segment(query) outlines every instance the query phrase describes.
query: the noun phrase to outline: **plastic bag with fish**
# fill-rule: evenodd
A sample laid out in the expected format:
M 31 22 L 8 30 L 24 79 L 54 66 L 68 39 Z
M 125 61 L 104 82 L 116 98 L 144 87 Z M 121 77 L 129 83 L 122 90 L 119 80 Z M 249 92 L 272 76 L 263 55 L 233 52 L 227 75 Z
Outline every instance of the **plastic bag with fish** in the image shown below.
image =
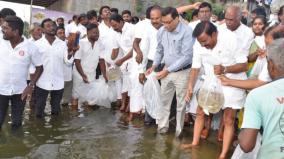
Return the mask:
M 224 104 L 224 96 L 221 83 L 219 79 L 214 75 L 210 76 L 206 76 L 204 82 L 199 91 L 197 95 L 197 98 L 199 106 L 203 108 L 204 112 L 207 114 L 211 113 L 215 114 L 219 112 L 223 106 Z

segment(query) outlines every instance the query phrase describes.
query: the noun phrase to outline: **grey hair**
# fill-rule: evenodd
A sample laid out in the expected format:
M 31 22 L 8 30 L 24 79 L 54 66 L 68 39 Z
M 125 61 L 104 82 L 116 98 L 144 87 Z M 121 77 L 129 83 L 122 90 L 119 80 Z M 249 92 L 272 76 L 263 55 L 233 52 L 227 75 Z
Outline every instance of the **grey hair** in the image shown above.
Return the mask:
M 229 6 L 226 8 L 226 12 L 228 9 L 234 9 L 232 10 L 236 11 L 237 18 L 241 19 L 242 15 L 242 10 L 240 6 L 236 4 L 233 4 Z
M 34 32 L 32 31 L 37 27 L 41 27 L 41 24 L 37 22 L 35 22 L 31 24 L 29 30 L 30 32 Z
M 268 54 L 267 52 L 267 58 L 272 61 L 275 66 L 276 66 L 279 71 L 284 72 L 284 38 L 279 39 L 275 40 L 274 40 L 271 45 L 268 46 L 267 50 Z

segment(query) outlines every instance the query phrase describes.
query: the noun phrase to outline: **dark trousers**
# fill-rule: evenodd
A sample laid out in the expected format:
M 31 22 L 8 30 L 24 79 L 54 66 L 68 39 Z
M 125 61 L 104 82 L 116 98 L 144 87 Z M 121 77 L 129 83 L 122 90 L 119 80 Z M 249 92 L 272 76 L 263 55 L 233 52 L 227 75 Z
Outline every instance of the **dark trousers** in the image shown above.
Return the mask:
M 11 101 L 11 114 L 12 124 L 12 128 L 16 128 L 21 126 L 22 125 L 24 106 L 25 108 L 25 101 L 22 101 L 21 98 L 21 94 L 17 94 L 17 95 L 8 96 L 2 95 L 0 95 L 0 129 L 4 122 L 7 112 L 9 105 L 9 101 Z
M 52 91 L 41 89 L 43 88 L 36 87 L 35 91 L 36 97 L 36 115 L 38 118 L 42 118 L 44 116 L 44 112 L 46 104 L 46 102 L 49 92 L 51 97 L 50 101 L 51 109 L 51 114 L 54 115 L 59 115 L 60 111 L 61 111 L 60 104 L 61 100 L 63 95 L 64 89 L 58 90 L 52 90 Z

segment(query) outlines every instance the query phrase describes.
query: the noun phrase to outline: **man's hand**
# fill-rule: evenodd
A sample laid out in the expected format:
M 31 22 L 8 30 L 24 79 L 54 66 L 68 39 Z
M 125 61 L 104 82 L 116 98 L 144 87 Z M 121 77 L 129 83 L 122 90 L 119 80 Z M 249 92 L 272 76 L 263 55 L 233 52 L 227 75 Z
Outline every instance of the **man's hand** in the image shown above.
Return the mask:
M 139 76 L 139 82 L 142 84 L 144 84 L 146 80 L 146 77 L 144 73 L 140 73 Z
M 21 99 L 22 101 L 27 100 L 29 101 L 31 98 L 33 90 L 33 87 L 30 85 L 28 85 L 24 90 L 21 96 Z
M 136 58 L 136 62 L 139 64 L 141 64 L 143 60 L 143 56 L 142 52 L 137 53 L 139 52 L 137 52 Z
M 190 85 L 187 89 L 186 96 L 185 95 L 185 100 L 186 102 L 190 102 L 191 99 L 193 94 L 193 89 Z
M 218 77 L 220 80 L 222 85 L 226 86 L 230 86 L 230 79 L 223 75 L 222 75 Z
M 154 71 L 155 67 L 153 66 L 151 67 L 147 70 L 145 74 L 146 76 L 150 74 Z
M 199 9 L 199 7 L 201 4 L 201 2 L 197 2 L 193 4 L 192 5 L 194 9 Z
M 258 56 L 261 58 L 265 58 L 266 56 L 266 50 L 262 49 L 258 49 L 257 52 Z
M 85 83 L 89 83 L 87 76 L 84 74 L 82 77 L 82 78 Z
M 123 64 L 123 61 L 120 59 L 116 61 L 115 64 L 115 65 L 120 66 Z
M 71 46 L 73 47 L 68 47 L 68 55 L 70 56 L 74 56 L 74 54 L 78 51 L 80 47 L 78 46 Z
M 105 73 L 103 76 L 105 80 L 106 83 L 108 83 L 108 79 Z
M 156 77 L 158 80 L 166 77 L 169 73 L 169 71 L 165 69 L 163 70 L 159 72 L 158 72 Z
M 220 75 L 224 74 L 224 67 L 221 65 L 214 65 L 214 74 L 216 75 Z

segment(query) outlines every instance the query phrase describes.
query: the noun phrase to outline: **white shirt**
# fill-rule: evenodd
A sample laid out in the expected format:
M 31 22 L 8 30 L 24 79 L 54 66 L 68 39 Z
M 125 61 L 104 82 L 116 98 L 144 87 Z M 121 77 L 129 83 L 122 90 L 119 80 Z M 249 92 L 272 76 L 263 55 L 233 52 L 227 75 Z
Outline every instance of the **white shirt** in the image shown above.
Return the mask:
M 31 62 L 29 69 L 29 73 L 27 79 L 28 80 L 30 80 L 30 74 L 36 73 L 35 72 L 36 68 L 35 67 Z M 32 37 L 31 36 L 28 40 L 29 42 L 34 43 L 36 40 Z
M 235 53 L 243 54 L 247 56 L 249 55 L 249 49 L 254 39 L 254 34 L 250 28 L 241 23 L 241 25 L 234 31 L 232 32 L 236 34 L 238 46 L 238 51 Z M 220 31 L 226 30 L 230 31 L 232 31 L 228 29 L 225 23 L 221 25 L 220 25 L 218 29 Z
M 72 81 L 72 70 L 73 64 L 69 65 L 71 64 L 64 63 L 64 68 L 63 66 L 64 70 L 64 80 L 65 82 Z M 67 41 L 68 40 L 64 41 L 66 44 L 67 46 Z
M 98 65 L 100 57 L 105 48 L 102 42 L 99 40 L 95 42 L 94 46 L 92 46 L 92 45 L 87 38 L 84 39 L 79 42 L 80 49 L 75 53 L 74 59 L 78 59 L 81 60 L 81 65 L 84 72 L 86 74 L 89 81 L 90 82 L 94 81 L 96 76 L 96 69 Z M 74 76 L 79 77 L 77 78 L 82 78 L 77 69 L 74 69 Z
M 123 27 L 122 29 L 122 33 L 116 32 L 115 31 L 114 38 L 113 49 L 115 49 L 120 48 L 122 52 L 123 55 L 121 56 L 126 56 L 131 50 L 133 48 L 133 44 L 135 31 L 135 26 L 132 24 L 125 22 Z M 122 64 L 121 68 L 123 72 L 131 69 L 131 64 L 133 60 L 132 58 L 126 61 Z M 121 58 L 122 57 L 118 57 L 117 59 Z M 137 55 L 132 55 L 135 56 Z
M 78 24 L 78 30 L 80 33 L 80 37 L 81 39 L 86 37 L 87 35 L 87 30 L 85 26 L 81 24 Z
M 258 45 L 260 49 L 265 49 L 266 47 L 265 40 L 265 36 L 263 35 L 259 36 L 255 36 L 254 41 L 255 39 L 256 44 Z
M 59 90 L 64 88 L 64 65 L 65 63 L 71 65 L 72 65 L 74 59 L 71 57 L 68 61 L 68 55 L 66 43 L 58 38 L 57 39 L 57 36 L 51 46 L 50 44 L 45 37 L 44 35 L 43 37 L 35 42 L 35 43 L 39 49 L 39 50 L 42 55 L 43 66 L 44 70 L 41 76 L 37 82 L 37 86 L 43 89 L 48 90 Z
M 271 82 L 272 80 L 269 74 L 269 72 L 267 66 L 268 68 L 267 60 L 263 67 L 261 72 L 260 73 L 258 77 L 258 79 L 264 82 Z
M 139 69 L 139 73 L 144 73 L 145 69 L 146 71 L 147 60 L 149 55 L 150 47 L 150 28 L 152 25 L 150 20 L 148 19 L 146 19 L 139 22 L 135 25 L 135 29 L 134 38 L 138 38 L 141 39 L 141 40 L 139 44 L 140 50 L 142 51 L 143 55 L 143 60 L 141 64 L 139 64 L 136 62 L 136 58 L 137 54 L 135 50 L 133 50 L 133 58 L 132 56 L 133 64 L 134 62 L 137 66 L 138 71 Z M 153 57 L 151 60 L 152 60 L 155 58 Z M 157 39 L 156 37 L 155 39 Z M 157 44 L 157 42 L 155 43 Z M 155 46 L 157 47 L 157 45 Z
M 197 24 L 201 22 L 200 20 L 195 20 L 197 21 L 191 22 L 188 24 L 192 29 L 193 31 L 197 25 Z
M 114 41 L 113 47 L 114 49 L 121 48 L 124 55 L 124 56 L 128 54 L 132 48 L 134 39 L 135 30 L 135 26 L 132 24 L 125 22 L 123 27 L 122 29 L 122 33 L 115 32 L 117 33 L 114 36 L 115 40 Z
M 68 37 L 70 33 L 76 33 L 78 30 L 78 25 L 76 25 L 76 24 L 74 21 L 72 22 L 66 26 L 65 30 L 65 34 L 67 38 Z
M 232 32 L 218 32 L 217 42 L 215 47 L 211 50 L 204 47 L 198 48 L 199 51 L 193 53 L 193 59 L 192 68 L 199 68 L 203 67 L 205 74 L 205 79 L 214 76 L 214 65 L 220 64 L 223 66 L 230 66 L 234 65 L 238 63 L 243 63 L 247 62 L 247 56 L 243 54 L 236 54 L 236 51 L 238 51 L 238 46 L 236 38 Z M 224 107 L 231 107 L 236 109 L 240 109 L 243 105 L 245 100 L 245 90 L 233 87 L 226 86 L 222 86 L 223 92 L 224 92 L 225 100 Z M 225 76 L 232 79 L 237 79 L 242 80 L 247 79 L 245 71 L 240 73 L 226 73 Z M 200 45 L 196 45 L 193 47 L 200 47 Z
M 112 28 L 107 26 L 104 22 L 103 20 L 99 25 L 99 31 L 100 33 L 99 38 L 102 43 L 105 47 L 104 54 L 101 54 L 101 57 L 104 58 L 107 63 L 111 63 L 114 61 L 112 60 L 111 59 L 111 55 L 113 47 L 114 36 L 115 32 Z
M 35 66 L 41 66 L 42 64 L 41 57 L 39 53 L 38 54 L 38 49 L 35 45 L 24 38 L 24 41 L 20 43 L 14 48 L 13 49 L 9 41 L 1 39 L 0 40 L 0 57 L 1 61 L 0 66 L 0 94 L 3 95 L 8 95 L 21 94 L 27 85 L 26 81 L 28 73 L 29 73 L 29 67 L 31 63 Z

